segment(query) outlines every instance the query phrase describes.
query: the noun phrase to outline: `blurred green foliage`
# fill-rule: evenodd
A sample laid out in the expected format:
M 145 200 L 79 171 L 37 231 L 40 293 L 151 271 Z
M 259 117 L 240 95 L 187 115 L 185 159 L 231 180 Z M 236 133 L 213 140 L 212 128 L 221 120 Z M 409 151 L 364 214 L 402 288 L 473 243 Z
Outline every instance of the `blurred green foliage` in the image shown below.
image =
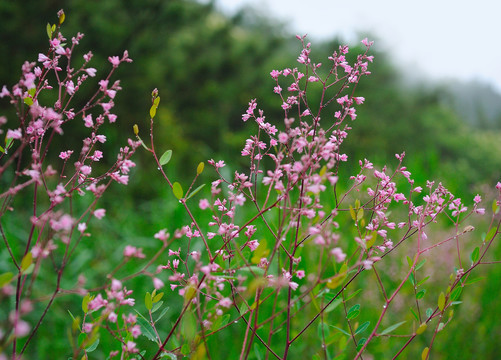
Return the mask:
M 126 48 L 134 62 L 119 69 L 118 76 L 124 89 L 117 96 L 115 109 L 121 125 L 106 134 L 110 140 L 107 151 L 111 153 L 119 147 L 125 137 L 132 137 L 132 125 L 138 123 L 142 137 L 149 133 L 148 110 L 151 104 L 151 90 L 158 87 L 162 100 L 155 120 L 157 145 L 161 149 L 173 149 L 174 156 L 167 170 L 183 181 L 195 175 L 196 164 L 207 159 L 224 159 L 233 167 L 240 166 L 240 150 L 249 131 L 240 120 L 250 98 L 257 98 L 259 106 L 279 126 L 283 115 L 278 97 L 272 93 L 273 82 L 268 75 L 271 70 L 293 65 L 300 47 L 296 39 L 273 21 L 254 10 L 246 9 L 229 18 L 216 10 L 214 2 L 203 4 L 188 0 L 99 0 L 37 1 L 0 1 L 0 17 L 2 24 L 0 37 L 0 84 L 14 85 L 19 77 L 21 64 L 26 60 L 35 61 L 38 53 L 46 50 L 45 24 L 55 22 L 57 9 L 64 8 L 67 17 L 63 32 L 69 39 L 79 31 L 86 33 L 78 50 L 82 55 L 91 49 L 95 55 L 91 65 L 99 69 L 106 65 L 108 55 L 121 55 Z M 457 112 L 442 101 L 444 88 L 406 87 L 388 54 L 378 52 L 376 44 L 372 75 L 361 82 L 356 94 L 366 98 L 365 104 L 358 108 L 358 117 L 345 144 L 352 162 L 343 168 L 344 175 L 357 170 L 358 159 L 368 158 L 377 165 L 395 164 L 394 153 L 407 152 L 406 164 L 420 186 L 428 179 L 439 179 L 452 191 L 468 197 L 484 183 L 492 185 L 501 175 L 501 146 L 499 130 L 483 130 L 467 124 Z M 108 220 L 97 223 L 93 229 L 94 236 L 81 249 L 66 277 L 68 288 L 83 271 L 92 287 L 102 283 L 102 277 L 121 260 L 123 245 L 132 243 L 145 248 L 147 255 L 159 244 L 152 242 L 152 235 L 161 228 L 175 229 L 185 224 L 187 218 L 159 177 L 151 158 L 144 151 L 134 158 L 138 164 L 127 190 L 114 186 L 115 193 L 103 199 L 103 206 L 109 209 Z M 472 302 L 471 311 L 452 323 L 436 345 L 436 359 L 468 359 L 473 352 L 477 358 L 495 359 L 497 354 L 494 334 L 501 333 L 499 318 L 500 301 L 493 294 L 499 293 L 494 280 L 501 272 L 491 271 L 487 282 L 463 300 Z M 56 316 L 47 319 L 31 351 L 32 358 L 61 358 L 68 353 L 67 339 L 64 335 L 45 341 L 52 333 L 65 334 L 70 322 L 66 309 L 79 309 L 80 296 L 75 295 L 56 302 Z M 337 39 L 321 44 L 313 44 L 313 56 L 327 64 L 326 58 L 342 41 Z M 316 327 L 297 348 L 297 354 L 311 356 L 319 349 L 308 349 L 318 337 Z M 6 225 L 6 232 L 22 238 L 24 226 L 21 219 Z M 153 287 L 149 280 L 138 278 L 129 287 L 137 289 L 138 296 Z M 6 101 L 0 101 L 0 114 L 15 117 Z M 417 345 L 409 350 L 408 354 L 419 354 Z M 211 175 L 204 174 L 206 182 L 212 180 Z M 224 358 L 226 348 L 222 348 L 220 358 Z M 376 347 L 372 352 L 383 356 Z M 102 69 L 95 82 L 104 74 Z M 214 338 L 216 342 L 228 339 Z

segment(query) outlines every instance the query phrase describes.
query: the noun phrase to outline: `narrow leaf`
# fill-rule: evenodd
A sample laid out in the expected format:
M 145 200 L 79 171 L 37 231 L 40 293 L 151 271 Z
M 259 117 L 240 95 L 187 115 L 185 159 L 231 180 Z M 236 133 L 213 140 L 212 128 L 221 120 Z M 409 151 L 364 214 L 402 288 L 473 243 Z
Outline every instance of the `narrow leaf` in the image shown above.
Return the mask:
M 347 319 L 350 320 L 355 319 L 360 314 L 360 310 L 355 310 L 357 311 L 354 311 L 348 314 Z
M 155 323 L 159 321 L 167 312 L 169 309 L 168 305 L 167 307 L 165 307 L 155 321 Z
M 84 313 L 87 313 L 88 311 L 88 305 L 91 300 L 92 300 L 92 297 L 88 292 L 84 298 L 83 297 L 82 304 L 82 309 Z
M 338 327 L 332 325 L 328 325 L 331 327 L 336 329 L 342 333 L 348 336 L 350 336 L 352 335 L 348 332 Z
M 154 342 L 158 341 L 157 340 L 155 332 L 153 328 L 150 323 L 142 318 L 137 318 L 137 322 L 140 326 L 141 330 L 141 334 L 145 336 L 150 340 Z
M 163 155 L 160 157 L 159 162 L 161 166 L 165 165 L 171 160 L 172 154 L 172 150 L 166 150 Z
M 48 39 L 52 39 L 52 28 L 50 24 L 51 23 L 47 23 L 46 29 L 48 37 L 50 38 Z
M 357 335 L 365 331 L 370 325 L 370 321 L 368 321 L 359 326 L 355 332 L 354 336 L 355 335 Z
M 450 296 L 451 300 L 454 301 L 458 300 L 462 292 L 462 288 L 461 286 L 457 286 L 452 292 Z
M 12 272 L 7 272 L 0 275 L 0 288 L 1 288 L 6 285 L 13 279 L 14 275 Z
M 354 293 L 350 295 L 345 298 L 345 301 L 347 301 L 351 299 L 357 295 L 362 291 L 362 289 L 358 289 L 358 290 L 354 292 Z
M 191 192 L 187 198 L 187 200 L 189 199 L 198 193 L 206 184 L 202 184 L 193 191 Z
M 381 332 L 379 335 L 385 335 L 395 330 L 399 327 L 405 323 L 406 323 L 406 321 L 402 321 L 402 322 L 397 323 L 390 326 Z
M 153 298 L 153 303 L 157 303 L 161 300 L 164 295 L 164 293 L 162 292 L 158 294 L 156 294 Z
M 476 263 L 478 261 L 479 257 L 479 247 L 477 246 L 473 251 L 470 256 L 470 258 L 472 262 L 472 263 Z
M 423 259 L 420 263 L 417 264 L 415 270 L 418 270 L 425 264 L 426 260 L 427 259 Z
M 418 282 L 417 287 L 418 287 L 428 280 L 430 277 L 431 276 L 428 276 L 426 277 L 420 281 Z
M 85 351 L 89 353 L 90 352 L 94 351 L 97 347 L 100 341 L 98 337 L 92 344 L 87 347 L 86 347 Z

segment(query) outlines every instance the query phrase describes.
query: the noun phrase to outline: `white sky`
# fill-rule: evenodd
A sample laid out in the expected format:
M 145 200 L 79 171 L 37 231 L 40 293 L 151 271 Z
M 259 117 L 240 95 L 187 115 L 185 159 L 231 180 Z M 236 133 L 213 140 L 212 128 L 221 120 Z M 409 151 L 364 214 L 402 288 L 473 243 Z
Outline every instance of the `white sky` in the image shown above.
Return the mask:
M 501 0 L 346 0 L 342 1 L 330 0 L 217 0 L 218 6 L 224 11 L 231 14 L 245 4 L 250 4 L 260 9 L 271 17 L 287 23 L 292 35 L 307 33 L 312 43 L 317 39 L 324 39 L 337 35 L 341 35 L 350 42 L 361 40 L 357 34 L 369 32 L 376 35 L 379 40 L 374 46 L 395 56 L 394 63 L 399 64 L 401 68 L 407 68 L 407 73 L 419 77 L 423 74 L 431 79 L 456 78 L 462 80 L 480 80 L 491 84 L 501 93 Z

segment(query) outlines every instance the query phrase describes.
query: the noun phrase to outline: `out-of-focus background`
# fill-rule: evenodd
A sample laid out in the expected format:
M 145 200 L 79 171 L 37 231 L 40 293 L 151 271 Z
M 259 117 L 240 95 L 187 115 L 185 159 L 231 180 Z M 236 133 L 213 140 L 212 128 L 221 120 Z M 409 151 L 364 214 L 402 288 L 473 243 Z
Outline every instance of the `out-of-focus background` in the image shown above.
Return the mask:
M 345 150 L 353 161 L 345 166 L 346 174 L 357 169 L 359 159 L 367 157 L 378 166 L 395 161 L 394 154 L 406 151 L 406 164 L 420 186 L 428 179 L 442 181 L 448 189 L 470 202 L 476 193 L 483 193 L 501 179 L 501 71 L 498 63 L 500 48 L 496 47 L 500 31 L 494 3 L 488 1 L 432 2 L 362 1 L 341 3 L 326 1 L 285 1 L 103 0 L 39 1 L 0 1 L 0 85 L 12 86 L 18 81 L 24 60 L 34 61 L 47 47 L 46 23 L 56 23 L 56 12 L 63 7 L 67 16 L 62 32 L 69 38 L 79 32 L 86 33 L 77 50 L 82 55 L 91 49 L 95 55 L 91 65 L 99 69 L 95 82 L 103 77 L 108 55 L 121 55 L 126 48 L 134 62 L 120 67 L 117 74 L 123 89 L 117 96 L 115 110 L 120 125 L 109 129 L 107 146 L 108 162 L 126 137 L 132 137 L 132 125 L 138 124 L 141 135 L 148 135 L 151 90 L 158 87 L 162 100 L 155 119 L 157 147 L 173 150 L 174 156 L 168 170 L 174 179 L 191 179 L 199 162 L 212 158 L 223 159 L 231 166 L 240 167 L 240 151 L 249 132 L 240 119 L 250 99 L 256 98 L 268 121 L 281 120 L 280 100 L 272 91 L 274 84 L 269 75 L 270 70 L 293 66 L 301 47 L 294 35 L 308 33 L 312 46 L 312 57 L 323 62 L 342 43 L 348 43 L 355 51 L 364 36 L 376 41 L 371 51 L 375 57 L 371 76 L 361 80 L 356 93 L 367 100 L 360 108 Z M 151 236 L 161 228 L 174 229 L 184 224 L 184 218 L 147 152 L 140 151 L 134 159 L 137 163 L 126 191 L 116 186 L 102 204 L 108 209 L 109 222 L 99 225 L 102 235 L 93 246 L 107 253 L 134 241 L 147 249 Z M 474 358 L 495 359 L 499 354 L 497 339 L 501 332 L 498 290 L 495 284 L 499 271 L 489 273 L 491 285 L 485 282 L 478 291 L 472 290 L 470 309 L 437 343 L 437 359 L 467 359 Z M 65 337 L 50 344 L 38 343 L 36 357 L 45 358 L 52 350 L 64 355 Z M 106 269 L 106 261 L 119 263 L 121 249 L 110 259 L 94 259 L 88 271 L 89 279 L 102 273 L 95 269 Z M 78 297 L 55 304 L 63 315 L 50 324 L 65 331 L 65 309 Z M 91 250 L 82 254 L 74 271 L 75 277 L 90 259 Z M 12 119 L 15 115 L 7 101 L 0 101 L 0 114 Z M 23 237 L 22 224 L 11 231 Z M 81 93 L 92 93 L 90 87 L 82 89 Z M 77 135 L 68 130 L 66 136 Z

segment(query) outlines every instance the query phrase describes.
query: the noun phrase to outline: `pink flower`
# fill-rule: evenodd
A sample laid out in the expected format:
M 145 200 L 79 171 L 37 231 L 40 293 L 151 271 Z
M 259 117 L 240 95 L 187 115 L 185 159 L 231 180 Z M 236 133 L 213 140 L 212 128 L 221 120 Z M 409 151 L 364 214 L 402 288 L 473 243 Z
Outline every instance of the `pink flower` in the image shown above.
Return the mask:
M 94 77 L 96 75 L 96 71 L 98 71 L 94 68 L 88 68 L 84 70 L 86 71 L 86 72 L 89 76 Z
M 258 248 L 259 244 L 258 240 L 252 240 L 245 243 L 247 244 L 245 245 L 249 247 L 251 251 L 255 251 Z
M 90 333 L 92 331 L 93 325 L 92 323 L 84 323 L 82 329 L 85 333 Z
M 199 202 L 199 208 L 203 210 L 204 210 L 210 207 L 210 204 L 208 200 L 206 199 L 201 199 Z
M 137 338 L 140 334 L 141 336 L 141 332 L 140 327 L 139 325 L 134 325 L 131 330 L 131 335 L 135 338 Z
M 131 353 L 136 353 L 140 351 L 136 348 L 136 343 L 132 342 L 133 341 L 129 341 L 125 344 L 127 345 L 122 345 L 122 347 L 123 351 Z
M 17 139 L 21 139 L 22 137 L 22 135 L 21 128 L 19 128 L 15 130 L 8 129 L 7 131 L 6 138 Z
M 92 115 L 90 114 L 88 115 L 83 118 L 85 127 L 89 128 L 93 126 L 94 124 L 93 125 Z
M 111 64 L 116 68 L 120 64 L 120 60 L 118 56 L 110 56 L 108 59 Z
M 69 151 L 64 151 L 59 154 L 59 156 L 61 159 L 66 160 L 70 157 L 73 152 L 72 150 L 67 150 Z
M 154 238 L 161 240 L 163 242 L 165 242 L 169 237 L 170 236 L 169 233 L 166 232 L 166 229 L 162 229 L 154 235 Z
M 115 312 L 111 312 L 108 316 L 108 320 L 113 323 L 116 323 L 118 317 L 116 313 Z
M 232 300 L 226 297 L 222 299 L 221 299 L 218 304 L 223 307 L 229 308 L 233 303 Z
M 373 45 L 374 41 L 369 41 L 367 40 L 369 39 L 365 38 L 360 42 L 367 47 L 369 47 Z
M 96 209 L 94 212 L 94 216 L 99 219 L 101 219 L 105 216 L 106 212 L 106 210 L 101 208 L 100 209 Z
M 305 271 L 303 270 L 299 270 L 296 272 L 296 276 L 300 279 L 304 278 L 305 274 Z
M 30 331 L 30 325 L 26 322 L 22 320 L 18 319 L 16 325 L 14 329 L 14 336 L 18 338 L 26 336 Z
M 153 277 L 153 284 L 155 288 L 156 289 L 158 290 L 164 287 L 164 285 L 163 281 L 155 277 L 154 279 Z
M 482 200 L 480 195 L 478 193 L 474 198 L 474 201 L 477 205 Z
M 80 170 L 83 174 L 89 176 L 92 170 L 92 168 L 91 167 L 87 165 L 84 165 L 80 167 Z
M 86 223 L 79 223 L 77 227 L 79 232 L 82 233 L 84 233 L 87 228 L 87 227 Z
M 103 307 L 105 307 L 108 303 L 108 301 L 104 299 L 103 298 L 101 294 L 98 294 L 95 298 L 90 301 L 88 305 L 88 309 L 92 311 L 95 311 Z
M 0 93 L 0 98 L 2 98 L 6 96 L 10 95 L 10 93 L 5 85 L 2 87 L 2 91 Z
M 330 251 L 331 255 L 333 255 L 336 259 L 337 262 L 342 262 L 345 260 L 346 256 L 345 252 L 344 254 L 341 248 L 337 247 Z

